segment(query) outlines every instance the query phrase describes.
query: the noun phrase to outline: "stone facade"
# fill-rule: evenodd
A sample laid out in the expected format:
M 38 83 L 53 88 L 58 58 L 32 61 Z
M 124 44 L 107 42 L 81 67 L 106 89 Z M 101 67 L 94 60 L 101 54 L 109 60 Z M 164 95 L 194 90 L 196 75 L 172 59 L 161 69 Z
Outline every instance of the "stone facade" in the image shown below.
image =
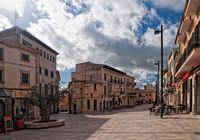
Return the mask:
M 0 85 L 1 90 L 9 97 L 13 100 L 13 115 L 18 114 L 16 113 L 21 113 L 28 117 L 35 118 L 39 118 L 39 109 L 30 105 L 26 104 L 25 100 L 28 96 L 28 89 L 34 85 L 39 84 L 42 86 L 46 86 L 51 83 L 50 88 L 53 92 L 58 84 L 59 79 L 59 73 L 56 69 L 56 57 L 58 53 L 38 39 L 33 36 L 28 32 L 17 27 L 14 27 L 0 32 L 0 55 L 1 59 L 0 64 L 0 79 L 1 80 Z M 52 113 L 56 111 L 57 105 L 52 106 Z
M 200 102 L 199 104 L 200 98 L 200 73 L 200 39 L 200 9 L 199 11 L 200 1 L 198 0 L 187 0 L 181 21 L 179 29 L 177 33 L 176 39 L 175 42 L 178 46 L 177 57 L 175 57 L 176 62 L 175 67 L 176 67 L 175 78 L 175 84 L 177 95 L 177 102 L 183 106 L 183 110 L 190 112 L 196 115 L 200 115 Z
M 71 98 L 69 102 L 71 112 L 79 112 L 77 113 L 86 112 L 101 111 L 108 110 L 112 108 L 119 108 L 127 106 L 134 106 L 135 104 L 135 100 L 133 96 L 132 96 L 134 89 L 135 86 L 134 77 L 130 76 L 125 73 L 114 68 L 106 65 L 100 64 L 96 64 L 89 62 L 84 62 L 86 63 L 81 63 L 76 65 L 76 70 L 72 75 L 72 80 L 69 85 L 70 97 Z
M 156 91 L 156 87 L 151 84 L 146 84 L 144 87 L 144 89 L 146 93 L 145 99 L 145 103 L 152 104 L 154 102 L 155 102 Z

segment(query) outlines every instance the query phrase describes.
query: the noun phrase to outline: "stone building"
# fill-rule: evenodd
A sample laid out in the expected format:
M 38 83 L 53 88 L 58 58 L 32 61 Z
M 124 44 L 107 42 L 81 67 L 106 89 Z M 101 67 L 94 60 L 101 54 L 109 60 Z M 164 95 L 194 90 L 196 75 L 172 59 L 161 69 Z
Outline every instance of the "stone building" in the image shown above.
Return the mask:
M 136 98 L 136 104 L 139 105 L 140 105 L 145 103 L 145 99 L 146 93 L 144 89 L 135 88 L 134 90 L 134 94 Z
M 18 113 L 22 113 L 23 115 L 31 118 L 35 117 L 36 119 L 39 115 L 39 109 L 35 107 L 29 105 L 24 101 L 28 96 L 28 89 L 34 85 L 37 84 L 46 88 L 51 82 L 51 87 L 48 88 L 54 92 L 60 78 L 59 73 L 56 69 L 56 57 L 58 53 L 47 45 L 26 31 L 18 27 L 14 27 L 0 32 L 0 87 L 1 93 L 6 97 L 0 97 L 5 114 L 14 115 Z M 57 111 L 57 105 L 53 106 L 51 111 L 52 113 Z M 11 107 L 13 109 L 11 112 Z
M 154 102 L 155 102 L 156 91 L 156 87 L 154 86 L 152 85 L 154 84 L 148 84 L 144 85 L 144 90 L 146 93 L 145 99 L 145 103 L 152 104 Z
M 176 79 L 176 90 L 179 92 L 181 100 L 181 104 L 182 104 L 184 108 L 183 109 L 196 115 L 200 115 L 200 60 L 200 7 L 200 1 L 198 0 L 187 0 L 186 3 L 182 18 L 180 24 L 177 34 L 175 42 L 178 46 L 178 54 L 181 56 L 177 58 L 176 73 L 175 75 Z
M 176 105 L 181 104 L 180 101 L 180 94 L 176 89 L 176 83 L 175 85 L 176 80 L 175 77 L 176 67 L 175 67 L 177 64 L 176 58 L 178 57 L 177 52 L 177 48 L 173 48 L 168 58 L 167 64 L 167 68 L 165 72 L 164 73 L 164 78 L 163 76 L 164 82 L 164 98 L 165 102 L 167 105 L 171 105 L 175 106 Z
M 132 96 L 135 85 L 135 81 L 134 83 L 135 78 L 121 71 L 109 66 L 102 64 L 95 64 L 90 62 L 86 62 L 84 63 L 76 64 L 76 71 L 72 73 L 72 80 L 69 85 L 69 93 L 70 91 L 69 103 L 70 107 L 69 107 L 71 112 L 79 112 L 77 113 L 85 112 L 102 111 L 107 110 L 113 108 L 118 108 L 128 106 L 134 106 L 135 104 L 135 99 L 133 95 Z

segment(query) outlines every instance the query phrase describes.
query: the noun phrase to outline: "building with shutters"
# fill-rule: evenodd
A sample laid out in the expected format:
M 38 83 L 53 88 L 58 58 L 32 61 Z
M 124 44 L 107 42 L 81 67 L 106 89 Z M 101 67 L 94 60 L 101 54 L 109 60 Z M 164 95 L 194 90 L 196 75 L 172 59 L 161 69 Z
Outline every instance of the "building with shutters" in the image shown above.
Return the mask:
M 85 62 L 85 63 L 76 64 L 76 71 L 72 73 L 72 80 L 69 85 L 69 90 L 70 94 L 69 99 L 69 108 L 70 112 L 79 113 L 87 112 L 102 111 L 113 109 L 118 109 L 118 108 L 135 106 L 136 102 L 135 95 L 134 97 L 133 93 L 135 86 L 135 78 L 131 76 L 126 74 L 126 73 L 104 64 L 97 64 L 89 62 Z
M 2 113 L 10 115 L 14 115 L 19 113 L 23 115 L 28 118 L 38 118 L 40 114 L 39 109 L 28 104 L 27 105 L 26 99 L 28 96 L 28 89 L 34 85 L 37 84 L 46 88 L 51 84 L 49 88 L 53 93 L 58 85 L 58 81 L 60 80 L 59 73 L 56 69 L 56 58 L 58 53 L 47 45 L 32 35 L 28 32 L 18 27 L 12 27 L 14 28 L 7 29 L 0 32 L 0 93 L 0 100 L 4 107 Z M 52 113 L 57 111 L 57 105 L 53 106 L 51 111 Z

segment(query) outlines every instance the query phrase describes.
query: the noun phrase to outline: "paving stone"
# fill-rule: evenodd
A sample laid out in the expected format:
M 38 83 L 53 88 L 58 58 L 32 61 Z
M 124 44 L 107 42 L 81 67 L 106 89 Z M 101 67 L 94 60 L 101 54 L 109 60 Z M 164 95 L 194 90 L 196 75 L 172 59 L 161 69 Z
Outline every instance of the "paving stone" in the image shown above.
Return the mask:
M 35 129 L 10 132 L 7 134 L 0 135 L 0 140 L 192 140 L 192 139 L 196 140 L 200 139 L 200 118 L 196 118 L 189 114 L 185 114 L 165 115 L 162 120 L 159 115 L 149 115 L 149 110 L 148 112 L 149 105 L 142 105 L 134 108 L 117 111 L 103 113 L 79 114 L 61 114 L 53 115 L 52 118 L 58 118 L 66 120 L 65 125 L 60 127 L 45 129 Z

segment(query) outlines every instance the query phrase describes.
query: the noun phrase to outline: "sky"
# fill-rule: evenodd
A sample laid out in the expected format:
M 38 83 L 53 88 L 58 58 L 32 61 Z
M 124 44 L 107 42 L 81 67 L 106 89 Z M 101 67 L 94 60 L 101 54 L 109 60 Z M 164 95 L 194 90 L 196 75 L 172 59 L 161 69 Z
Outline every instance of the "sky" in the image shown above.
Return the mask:
M 28 31 L 36 37 L 60 53 L 57 58 L 57 68 L 60 72 L 61 76 L 61 81 L 65 86 L 71 79 L 71 72 L 75 71 L 75 64 L 88 61 L 96 63 L 109 65 L 135 77 L 136 79 L 137 87 L 141 87 L 147 83 L 155 83 L 156 79 L 157 68 L 154 64 L 155 60 L 160 59 L 160 35 L 154 35 L 155 30 L 160 29 L 160 25 L 162 24 L 164 28 L 164 62 L 166 68 L 167 59 L 173 47 L 176 47 L 174 43 L 176 35 L 180 22 L 185 3 L 185 0 L 47 0 L 0 0 L 0 31 L 12 27 L 16 25 Z M 17 18 L 15 23 L 15 14 Z

